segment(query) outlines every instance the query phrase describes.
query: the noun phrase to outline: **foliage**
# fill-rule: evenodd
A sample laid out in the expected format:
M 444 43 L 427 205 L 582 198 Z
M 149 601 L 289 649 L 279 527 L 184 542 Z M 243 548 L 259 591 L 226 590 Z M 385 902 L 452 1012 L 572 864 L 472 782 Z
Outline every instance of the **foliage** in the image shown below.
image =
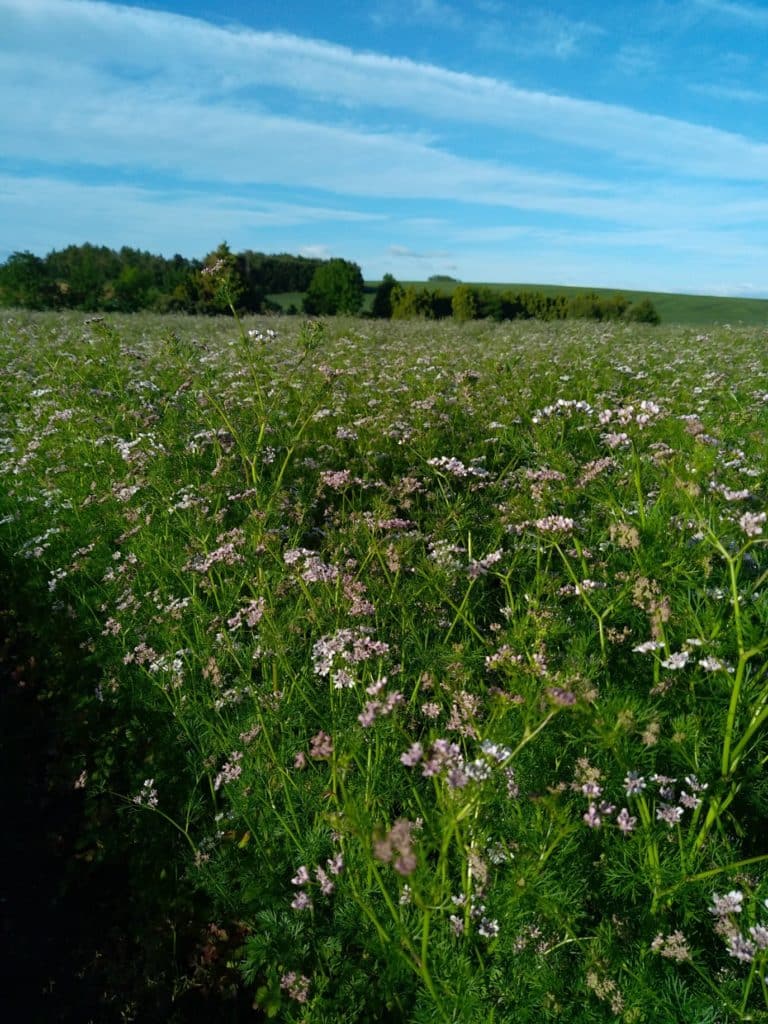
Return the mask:
M 563 1021 L 757 1021 L 768 1012 L 768 855 L 764 826 L 768 753 L 767 364 L 762 334 L 655 329 L 621 319 L 488 322 L 289 321 L 243 320 L 236 307 L 237 260 L 221 246 L 202 279 L 236 319 L 9 314 L 0 327 L 4 387 L 0 418 L 0 555 L 12 569 L 13 597 L 49 658 L 64 639 L 75 651 L 37 697 L 61 725 L 62 772 L 85 803 L 83 850 L 93 860 L 131 862 L 132 894 L 148 933 L 196 935 L 177 991 L 245 992 L 260 1014 L 284 1022 Z
M 630 321 L 640 323 L 659 324 L 661 319 L 656 309 L 650 299 L 644 298 L 633 304 L 624 312 L 624 318 Z
M 372 314 L 374 318 L 381 319 L 388 319 L 392 317 L 392 296 L 395 289 L 399 287 L 398 283 L 392 274 L 385 274 L 382 280 L 378 286 L 375 293 L 372 306 Z
M 593 291 L 568 296 L 529 290 L 514 291 L 460 284 L 453 291 L 452 301 L 453 315 L 457 320 L 488 319 L 499 321 L 521 319 L 559 320 L 567 317 L 602 321 L 626 319 L 630 321 L 657 324 L 660 319 L 651 301 L 646 298 L 634 304 L 620 293 L 607 298 Z
M 620 319 L 626 315 L 630 305 L 627 299 L 621 294 L 616 294 L 611 298 L 606 298 L 593 291 L 581 294 L 570 299 L 568 305 L 568 315 L 575 317 L 596 320 L 611 320 Z
M 84 311 L 131 312 L 146 309 L 159 311 L 216 314 L 229 307 L 200 276 L 201 269 L 218 259 L 217 250 L 202 261 L 188 259 L 178 254 L 169 259 L 125 247 L 118 251 L 86 244 L 51 252 L 44 259 L 29 253 L 14 253 L 0 268 L 0 306 L 36 309 L 75 309 Z M 241 311 L 260 312 L 266 307 L 268 293 L 306 290 L 321 260 L 285 254 L 267 255 L 248 250 L 234 255 L 223 242 L 229 260 L 229 290 Z
M 472 320 L 478 318 L 478 312 L 479 310 L 476 291 L 467 285 L 459 284 L 454 290 L 451 299 L 453 317 L 460 321 Z
M 248 250 L 238 254 L 238 260 L 242 263 L 241 272 L 245 280 L 251 280 L 266 294 L 290 292 L 306 292 L 309 288 L 314 272 L 323 263 L 321 259 L 289 254 L 268 255 Z
M 318 266 L 314 273 L 304 301 L 304 311 L 311 315 L 355 314 L 360 310 L 363 300 L 364 283 L 360 267 L 355 263 L 339 258 L 334 258 Z
M 451 315 L 451 299 L 440 292 L 426 287 L 419 287 L 412 285 L 405 286 L 398 284 L 391 291 L 392 318 L 397 320 L 417 318 L 426 319 L 441 319 Z
M 57 305 L 58 289 L 48 273 L 43 260 L 29 252 L 14 252 L 0 269 L 0 300 L 4 305 L 37 309 L 51 308 Z

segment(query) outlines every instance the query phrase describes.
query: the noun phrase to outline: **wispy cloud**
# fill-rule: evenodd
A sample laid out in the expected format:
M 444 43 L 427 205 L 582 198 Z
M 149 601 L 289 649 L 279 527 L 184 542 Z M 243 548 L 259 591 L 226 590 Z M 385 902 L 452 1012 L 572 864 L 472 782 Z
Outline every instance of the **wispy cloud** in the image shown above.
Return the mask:
M 331 254 L 331 250 L 329 246 L 324 244 L 312 244 L 310 245 L 304 245 L 299 247 L 299 254 L 303 256 L 319 259 L 327 259 Z
M 569 17 L 561 12 L 546 9 L 534 4 L 529 5 L 504 3 L 493 0 L 475 0 L 475 16 L 467 24 L 468 35 L 472 42 L 481 49 L 514 54 L 529 58 L 568 59 L 584 52 L 592 41 L 605 35 L 605 29 L 599 24 Z
M 768 27 L 768 9 L 764 6 L 746 3 L 736 2 L 732 0 L 693 0 L 696 6 L 734 20 L 758 27 Z
M 393 244 L 388 247 L 389 254 L 409 260 L 422 261 L 429 261 L 449 259 L 454 258 L 450 252 L 440 251 L 417 252 L 406 246 Z
M 698 253 L 740 259 L 768 223 L 763 184 L 768 174 L 767 142 L 710 125 L 545 89 L 522 88 L 509 78 L 465 72 L 295 35 L 221 26 L 166 12 L 86 0 L 0 0 L 0 139 L 0 218 L 4 234 L 36 249 L 88 238 L 167 251 L 169 236 L 179 251 L 198 253 L 225 237 L 233 244 L 256 248 L 268 233 L 296 251 L 361 253 L 385 265 L 460 259 L 463 250 L 480 264 L 480 245 L 494 245 L 494 227 L 505 231 L 583 266 L 583 253 L 592 246 L 589 265 L 610 271 L 612 263 L 596 254 L 633 246 L 634 253 L 662 246 L 692 273 Z M 589 23 L 542 14 L 522 15 L 517 28 L 531 27 L 526 46 L 540 40 L 554 58 L 583 53 L 604 38 Z M 480 0 L 489 19 L 507 17 L 500 0 Z M 434 2 L 413 10 L 420 17 L 445 15 Z M 659 53 L 638 41 L 635 59 L 657 59 Z M 467 5 L 454 6 L 469 23 Z
M 442 0 L 413 0 L 410 11 L 412 17 L 436 27 L 461 28 L 464 24 L 464 19 L 460 11 L 457 7 Z
M 252 245 L 259 232 L 271 228 L 302 228 L 312 231 L 325 224 L 371 224 L 383 219 L 382 215 L 369 212 L 262 200 L 243 194 L 178 188 L 138 187 L 127 184 L 89 184 L 48 176 L 0 175 L 0 219 L 5 237 L 25 239 L 24 246 L 36 250 L 96 239 L 108 245 L 134 245 L 165 253 L 168 249 L 168 237 L 174 238 L 174 250 L 201 254 L 212 240 L 237 239 L 243 248 Z
M 377 27 L 390 27 L 400 25 L 417 25 L 428 26 L 434 30 L 458 31 L 466 27 L 466 18 L 458 6 L 441 0 L 413 0 L 408 5 L 388 0 L 384 2 L 379 1 L 370 14 L 370 19 Z
M 729 100 L 751 104 L 768 102 L 768 91 L 762 91 L 734 85 L 728 85 L 713 83 L 692 83 L 688 86 L 692 91 L 719 99 Z
M 633 76 L 646 75 L 656 71 L 659 60 L 658 51 L 647 44 L 627 43 L 619 48 L 614 57 L 614 63 L 622 73 Z
M 654 226 L 650 228 L 624 227 L 616 229 L 590 230 L 514 225 L 499 225 L 491 227 L 462 229 L 451 236 L 457 242 L 503 245 L 511 241 L 535 243 L 537 248 L 547 248 L 552 251 L 564 246 L 583 248 L 592 247 L 605 251 L 646 249 L 651 251 L 681 254 L 700 254 L 718 245 L 727 248 L 729 255 L 762 261 L 768 259 L 768 242 L 748 240 L 742 233 L 689 225 L 683 228 Z
M 517 28 L 515 35 L 520 37 L 520 49 L 536 56 L 543 56 L 564 59 L 570 58 L 584 51 L 590 42 L 603 35 L 605 31 L 601 26 L 584 21 L 571 19 L 560 13 L 556 14 L 550 11 L 537 11 L 528 15 Z
M 497 131 L 523 133 L 555 143 L 610 154 L 612 159 L 690 174 L 764 180 L 768 172 L 768 146 L 737 134 L 612 104 L 519 88 L 507 82 L 296 37 L 269 33 L 236 32 L 182 17 L 79 0 L 0 0 L 8 38 L 20 42 L 16 59 L 6 60 L 7 83 L 2 113 L 12 137 L 42 148 L 51 133 L 64 148 L 87 147 L 89 160 L 103 135 L 108 148 L 117 145 L 116 130 L 125 137 L 124 153 L 136 152 L 136 138 L 154 132 L 153 150 L 163 164 L 174 157 L 193 175 L 200 148 L 194 140 L 206 131 L 222 147 L 221 172 L 231 156 L 226 140 L 236 133 L 270 130 L 279 146 L 298 121 L 286 118 L 284 131 L 275 117 L 258 113 L 258 97 L 244 110 L 240 91 L 274 87 L 310 98 L 325 106 L 325 120 L 338 121 L 339 108 L 363 112 L 368 126 L 372 110 L 396 110 L 445 122 L 493 125 Z M 29 50 L 46 58 L 46 79 L 29 80 Z M 369 132 L 358 132 L 364 149 L 370 150 L 376 136 Z M 276 154 L 266 152 L 258 162 L 277 163 Z M 189 67 L 196 67 L 198 77 L 190 90 Z M 52 94 L 58 97 L 53 124 L 50 110 Z M 342 131 L 325 124 L 317 133 Z M 61 62 L 60 53 L 69 51 L 72 61 Z M 313 151 L 312 124 L 305 127 Z M 164 147 L 164 133 L 172 137 Z

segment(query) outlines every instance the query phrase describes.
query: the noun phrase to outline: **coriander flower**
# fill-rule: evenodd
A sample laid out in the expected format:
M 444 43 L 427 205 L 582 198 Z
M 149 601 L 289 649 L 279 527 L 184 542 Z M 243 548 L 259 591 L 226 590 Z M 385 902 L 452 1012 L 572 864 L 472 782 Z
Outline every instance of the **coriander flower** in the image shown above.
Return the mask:
M 672 654 L 667 658 L 661 662 L 662 667 L 669 670 L 678 670 L 685 667 L 690 657 L 690 652 L 683 650 Z
M 587 812 L 583 816 L 584 821 L 589 828 L 599 829 L 602 824 L 602 818 L 598 811 L 594 803 L 590 804 Z
M 762 534 L 764 525 L 767 517 L 765 512 L 756 513 L 746 512 L 739 518 L 739 525 L 747 537 L 756 537 Z
M 728 952 L 730 956 L 740 961 L 748 963 L 753 962 L 755 951 L 755 945 L 751 941 L 744 939 L 739 932 L 730 937 Z
M 620 831 L 625 834 L 625 835 L 634 830 L 637 822 L 637 818 L 629 815 L 628 809 L 626 807 L 621 809 L 616 819 L 616 824 Z
M 498 921 L 483 916 L 478 926 L 478 933 L 482 936 L 489 939 L 494 938 L 499 934 L 500 927 Z
M 714 904 L 710 908 L 710 913 L 719 918 L 723 918 L 731 914 L 737 914 L 742 911 L 743 893 L 737 890 L 732 890 L 723 896 L 714 893 L 712 899 Z
M 646 788 L 646 779 L 636 772 L 630 770 L 625 777 L 624 782 L 626 795 L 630 796 L 639 794 Z
M 683 815 L 683 808 L 678 806 L 663 803 L 657 808 L 656 815 L 658 821 L 663 821 L 671 828 L 680 821 Z
M 649 640 L 638 645 L 632 648 L 633 652 L 644 654 L 653 652 L 663 648 L 663 644 L 654 640 Z

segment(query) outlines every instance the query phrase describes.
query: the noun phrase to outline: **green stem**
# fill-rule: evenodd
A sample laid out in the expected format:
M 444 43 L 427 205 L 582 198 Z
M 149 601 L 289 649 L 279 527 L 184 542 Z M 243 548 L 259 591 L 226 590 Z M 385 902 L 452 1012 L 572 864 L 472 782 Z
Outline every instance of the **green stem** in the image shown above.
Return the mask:
M 471 625 L 468 621 L 465 612 L 466 607 L 468 603 L 470 595 L 474 585 L 475 580 L 470 580 L 469 584 L 459 607 L 457 609 L 451 602 L 451 607 L 455 609 L 455 614 L 454 619 L 445 635 L 444 642 L 448 641 L 453 631 L 461 618 L 467 625 Z
M 661 895 L 669 895 L 678 889 L 680 885 L 701 881 L 714 877 L 719 874 L 731 871 L 735 871 L 747 866 L 768 860 L 768 854 L 763 854 L 727 864 L 688 876 L 683 881 L 668 889 L 663 891 Z
M 523 737 L 511 753 L 501 764 L 505 767 L 512 762 L 519 752 L 538 735 L 552 719 L 559 712 L 555 709 L 548 713 L 535 729 L 530 732 L 526 726 Z
M 645 508 L 645 500 L 642 487 L 639 456 L 634 443 L 632 447 L 633 465 L 633 479 L 637 495 L 638 503 L 638 514 L 641 527 L 644 527 L 646 523 Z
M 660 861 L 657 842 L 652 833 L 653 824 L 649 807 L 644 797 L 640 795 L 637 800 L 638 813 L 642 824 L 647 833 L 648 843 L 646 853 L 653 881 L 652 886 L 652 913 L 654 912 L 663 893 L 659 890 L 661 874 Z
M 585 592 L 581 582 L 572 567 L 569 560 L 557 542 L 554 545 L 562 560 L 564 566 L 579 596 L 597 622 L 601 653 L 602 657 L 606 658 L 606 643 L 604 625 L 604 618 L 612 609 L 612 604 L 603 614 L 599 613 Z M 580 546 L 576 540 L 577 551 L 581 552 Z
M 751 990 L 756 974 L 757 965 L 758 963 L 757 958 L 754 958 L 751 964 L 750 972 L 744 986 L 744 990 L 740 1010 L 742 1016 L 745 1012 Z
M 187 830 L 183 827 L 174 819 L 158 807 L 154 807 L 148 804 L 142 803 L 138 803 L 118 793 L 111 791 L 107 791 L 113 796 L 130 805 L 138 807 L 158 815 L 172 825 L 185 839 L 189 845 L 194 855 L 197 855 L 198 849 Z
M 693 960 L 689 960 L 688 962 L 694 971 L 706 984 L 716 994 L 718 1001 L 717 1005 L 724 1005 L 732 1012 L 737 1014 L 740 1019 L 744 1019 L 742 1012 L 724 996 L 722 988 L 716 985 L 705 971 L 696 964 Z
M 723 742 L 721 761 L 721 774 L 723 778 L 728 778 L 731 772 L 730 752 L 737 713 L 748 655 L 743 652 L 739 638 L 740 653 L 730 699 Z
M 755 733 L 768 718 L 768 707 L 766 707 L 754 718 L 742 737 L 733 750 L 730 763 L 730 772 L 732 773 L 737 767 L 746 746 Z
M 456 614 L 454 621 L 448 631 L 445 637 L 446 641 L 460 618 L 466 627 L 473 633 L 476 638 L 484 642 L 486 639 L 466 616 L 463 609 L 469 590 L 461 606 L 456 606 L 449 598 L 444 598 L 445 601 Z

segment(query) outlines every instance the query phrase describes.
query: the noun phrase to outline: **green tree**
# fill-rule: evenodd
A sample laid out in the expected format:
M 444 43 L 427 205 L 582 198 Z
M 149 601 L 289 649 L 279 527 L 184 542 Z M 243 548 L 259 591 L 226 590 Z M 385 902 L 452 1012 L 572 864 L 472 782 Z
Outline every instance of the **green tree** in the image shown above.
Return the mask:
M 311 315 L 357 314 L 363 303 L 364 285 L 361 269 L 357 264 L 340 258 L 334 258 L 318 266 L 314 273 L 304 301 L 304 311 Z
M 603 301 L 599 295 L 594 291 L 580 293 L 569 300 L 568 307 L 568 315 L 575 318 L 584 319 L 602 320 L 605 315 L 605 306 Z
M 132 312 L 144 308 L 148 305 L 148 293 L 152 283 L 151 276 L 147 269 L 128 264 L 123 266 L 117 278 L 112 284 L 113 302 L 116 309 L 125 312 Z
M 398 284 L 392 291 L 392 319 L 410 319 L 414 318 L 439 319 L 451 315 L 451 298 L 436 290 L 425 287 L 419 288 L 413 285 L 403 286 Z
M 624 315 L 624 319 L 632 322 L 643 323 L 647 323 L 655 325 L 660 323 L 661 318 L 650 299 L 645 298 L 629 305 Z
M 0 303 L 5 306 L 15 306 L 36 309 L 49 308 L 54 305 L 57 292 L 48 275 L 45 261 L 30 252 L 14 252 L 0 268 Z
M 372 308 L 372 315 L 376 318 L 392 318 L 393 296 L 394 290 L 398 287 L 398 283 L 394 276 L 387 272 L 380 283 L 375 293 Z
M 465 321 L 477 319 L 479 314 L 479 298 L 477 290 L 466 284 L 460 284 L 454 289 L 451 302 L 453 317 L 460 321 Z
M 605 319 L 622 319 L 630 305 L 630 301 L 621 293 L 615 293 L 611 298 L 605 300 Z
M 81 245 L 71 245 L 60 251 L 52 251 L 46 258 L 46 263 L 51 280 L 57 283 L 61 304 L 69 308 L 90 311 L 106 308 L 112 300 L 111 282 L 116 280 L 121 270 L 121 259 L 118 253 L 106 247 L 86 243 Z

